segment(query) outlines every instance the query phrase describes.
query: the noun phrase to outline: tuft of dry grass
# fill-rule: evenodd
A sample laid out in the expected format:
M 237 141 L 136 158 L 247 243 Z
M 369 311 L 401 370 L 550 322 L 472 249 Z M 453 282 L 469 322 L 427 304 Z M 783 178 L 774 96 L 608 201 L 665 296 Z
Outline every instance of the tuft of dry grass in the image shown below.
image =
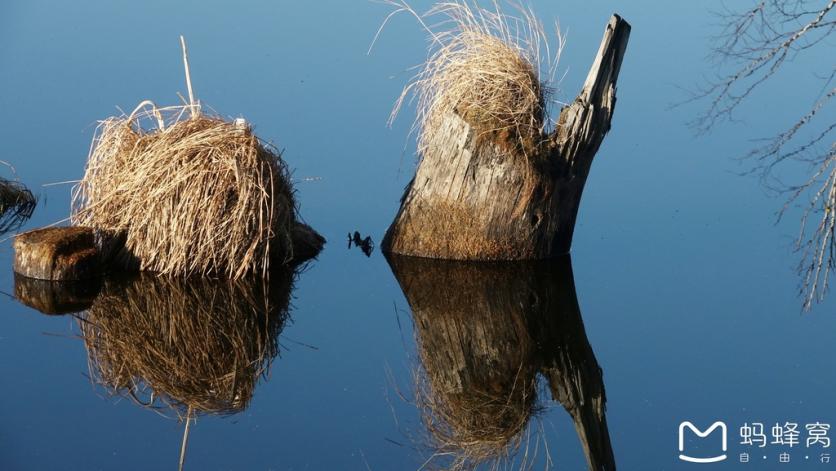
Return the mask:
M 37 200 L 29 189 L 19 182 L 0 178 L 0 235 L 17 229 L 31 217 L 37 204 Z M 0 163 L 9 166 L 14 171 L 12 167 L 4 162 L 0 161 Z
M 267 375 L 271 361 L 279 352 L 278 336 L 287 320 L 293 274 L 284 274 L 267 280 L 257 277 L 244 280 L 178 279 L 141 274 L 133 278 L 106 281 L 101 293 L 90 309 L 78 317 L 82 337 L 88 352 L 88 361 L 92 379 L 115 394 L 133 398 L 142 405 L 164 410 L 170 408 L 182 417 L 190 410 L 200 413 L 228 414 L 239 412 L 247 407 L 259 378 Z
M 527 156 L 533 158 L 548 126 L 551 86 L 564 40 L 557 27 L 557 47 L 552 55 L 543 25 L 530 9 L 514 4 L 518 17 L 504 13 L 498 2 L 492 2 L 493 10 L 480 7 L 477 3 L 464 0 L 437 3 L 427 13 L 418 14 L 404 0 L 385 0 L 394 10 L 381 27 L 396 13 L 407 12 L 416 17 L 430 36 L 427 60 L 403 91 L 394 108 L 390 121 L 394 119 L 410 95 L 417 100 L 417 115 L 413 130 L 418 131 L 418 151 L 421 156 L 434 146 L 445 144 L 437 140 L 447 113 L 456 112 L 472 126 L 479 137 L 490 137 L 495 141 L 510 144 Z
M 73 192 L 72 223 L 124 234 L 126 243 L 117 259 L 128 265 L 134 263 L 139 269 L 172 275 L 212 275 L 239 279 L 250 273 L 268 274 L 271 258 L 287 262 L 292 256 L 290 230 L 296 218 L 296 206 L 288 170 L 275 149 L 259 140 L 243 120 L 229 121 L 195 111 L 195 105 L 158 108 L 151 102 L 143 102 L 128 116 L 111 117 L 101 122 L 93 140 L 84 176 Z

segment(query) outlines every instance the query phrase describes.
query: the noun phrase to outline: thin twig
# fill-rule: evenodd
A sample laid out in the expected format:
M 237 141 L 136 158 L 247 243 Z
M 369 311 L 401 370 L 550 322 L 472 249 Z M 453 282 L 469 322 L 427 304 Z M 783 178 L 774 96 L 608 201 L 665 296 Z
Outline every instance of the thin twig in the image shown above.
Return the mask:
M 193 407 L 189 406 L 186 418 L 186 422 L 184 430 L 181 447 L 178 471 L 183 471 L 186 456 L 186 452 L 190 430 L 190 426 L 192 418 L 192 408 Z
M 192 118 L 196 118 L 198 114 L 192 86 L 186 43 L 183 35 L 180 36 L 180 41 L 182 49 L 186 81 L 189 98 L 189 104 L 191 111 Z

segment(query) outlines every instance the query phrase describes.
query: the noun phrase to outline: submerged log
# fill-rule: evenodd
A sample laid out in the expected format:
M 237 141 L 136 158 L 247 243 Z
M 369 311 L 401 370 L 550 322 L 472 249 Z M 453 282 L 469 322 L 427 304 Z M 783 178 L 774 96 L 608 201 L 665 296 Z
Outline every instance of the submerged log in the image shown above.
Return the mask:
M 550 262 L 474 263 L 425 259 L 392 255 L 389 262 L 412 310 L 422 372 L 419 370 L 416 399 L 433 445 L 440 447 L 437 453 L 476 467 L 503 456 L 520 443 L 529 420 L 543 404 L 538 404 L 537 393 L 546 390 L 571 415 L 590 470 L 599 471 L 616 469 L 606 418 L 606 397 L 602 372 L 585 332 L 575 289 L 570 258 L 562 257 Z M 537 388 L 538 375 L 549 388 Z
M 562 109 L 555 132 L 543 136 L 533 155 L 505 142 L 500 133 L 487 136 L 478 133 L 464 118 L 454 111 L 449 112 L 442 127 L 441 145 L 431 146 L 424 151 L 415 176 L 406 189 L 397 215 L 382 241 L 383 252 L 432 258 L 472 260 L 510 260 L 543 259 L 569 253 L 582 192 L 594 157 L 610 126 L 616 101 L 616 85 L 631 26 L 617 15 L 613 15 L 606 29 L 598 52 L 581 92 L 572 104 Z
M 132 272 L 137 270 L 139 265 L 136 259 L 130 252 L 123 250 L 125 242 L 124 234 L 114 234 L 85 227 L 73 226 L 37 229 L 18 235 L 14 242 L 14 270 L 17 275 L 37 280 L 56 281 L 69 281 L 90 280 L 112 271 Z M 308 225 L 294 221 L 290 231 L 293 256 L 289 263 L 292 267 L 317 256 L 325 244 L 325 239 Z M 67 290 L 53 287 L 47 289 L 61 293 Z M 42 294 L 41 296 L 53 296 L 50 294 Z

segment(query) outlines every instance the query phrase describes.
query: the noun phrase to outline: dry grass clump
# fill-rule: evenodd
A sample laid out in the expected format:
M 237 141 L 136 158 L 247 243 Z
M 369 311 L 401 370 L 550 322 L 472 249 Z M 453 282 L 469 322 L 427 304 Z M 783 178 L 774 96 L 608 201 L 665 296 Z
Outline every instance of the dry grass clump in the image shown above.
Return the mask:
M 21 183 L 0 178 L 0 234 L 15 230 L 31 217 L 37 203 L 36 199 L 30 190 Z
M 87 348 L 91 377 L 114 393 L 130 396 L 145 406 L 171 408 L 182 416 L 189 410 L 206 413 L 235 413 L 247 407 L 259 378 L 268 372 L 271 361 L 278 353 L 278 336 L 287 318 L 293 275 L 272 276 L 270 281 L 260 278 L 242 280 L 174 279 L 143 274 L 136 278 L 119 281 L 108 281 L 91 308 L 78 317 L 82 336 Z
M 455 111 L 473 127 L 478 137 L 490 137 L 493 142 L 509 144 L 531 158 L 544 137 L 547 124 L 550 87 L 563 42 L 559 32 L 556 54 L 552 56 L 543 26 L 530 9 L 515 6 L 520 17 L 505 14 L 495 1 L 493 10 L 484 9 L 474 2 L 462 1 L 440 2 L 423 15 L 419 15 L 403 0 L 386 1 L 396 8 L 395 13 L 405 11 L 414 14 L 431 38 L 427 60 L 419 72 L 405 88 L 393 111 L 392 120 L 396 116 L 407 97 L 414 94 L 417 99 L 417 114 L 415 127 L 419 132 L 418 141 L 419 155 L 442 143 L 438 139 L 445 125 L 445 116 Z M 428 26 L 425 20 L 438 17 L 438 22 Z
M 292 255 L 290 228 L 296 217 L 296 208 L 288 172 L 277 151 L 261 142 L 243 120 L 232 122 L 195 112 L 192 105 L 159 109 L 145 101 L 129 116 L 111 117 L 101 122 L 93 142 L 84 177 L 74 190 L 72 223 L 125 234 L 126 243 L 120 258 L 124 262 L 135 260 L 141 269 L 167 274 L 186 275 L 218 275 L 240 278 L 251 272 L 268 273 L 271 255 L 288 260 Z M 148 130 L 141 125 L 149 122 L 154 124 Z

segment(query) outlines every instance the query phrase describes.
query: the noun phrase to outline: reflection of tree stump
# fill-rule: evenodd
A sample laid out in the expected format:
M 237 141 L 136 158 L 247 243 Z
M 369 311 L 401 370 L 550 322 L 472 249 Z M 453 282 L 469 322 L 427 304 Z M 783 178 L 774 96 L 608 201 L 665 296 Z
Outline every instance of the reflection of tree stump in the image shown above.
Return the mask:
M 609 129 L 614 109 L 616 83 L 630 30 L 627 22 L 614 14 L 608 25 L 598 53 L 581 92 L 572 104 L 564 108 L 560 114 L 556 131 L 550 135 L 544 135 L 533 156 L 495 136 L 480 136 L 467 121 L 453 111 L 448 115 L 437 145 L 432 145 L 424 151 L 416 174 L 403 196 L 400 209 L 381 245 L 385 252 L 433 258 L 477 260 L 512 260 L 549 258 L 569 252 L 582 191 L 594 156 Z
M 537 273 L 538 285 L 548 294 L 544 298 L 558 301 L 542 315 L 530 317 L 532 336 L 537 339 L 540 360 L 540 371 L 548 380 L 553 400 L 560 402 L 572 417 L 591 470 L 609 470 L 616 469 L 606 419 L 606 398 L 602 371 L 588 342 L 580 313 L 570 261 L 567 257 L 565 262 Z
M 519 445 L 521 434 L 536 407 L 536 378 L 538 372 L 548 381 L 553 399 L 560 402 L 573 418 L 591 470 L 615 470 L 605 415 L 605 396 L 602 373 L 586 337 L 578 306 L 569 258 L 564 258 L 548 263 L 512 263 L 478 264 L 392 256 L 390 263 L 412 309 L 422 365 L 426 383 L 418 385 L 418 402 L 434 446 L 455 457 L 458 466 L 468 466 L 503 457 Z

